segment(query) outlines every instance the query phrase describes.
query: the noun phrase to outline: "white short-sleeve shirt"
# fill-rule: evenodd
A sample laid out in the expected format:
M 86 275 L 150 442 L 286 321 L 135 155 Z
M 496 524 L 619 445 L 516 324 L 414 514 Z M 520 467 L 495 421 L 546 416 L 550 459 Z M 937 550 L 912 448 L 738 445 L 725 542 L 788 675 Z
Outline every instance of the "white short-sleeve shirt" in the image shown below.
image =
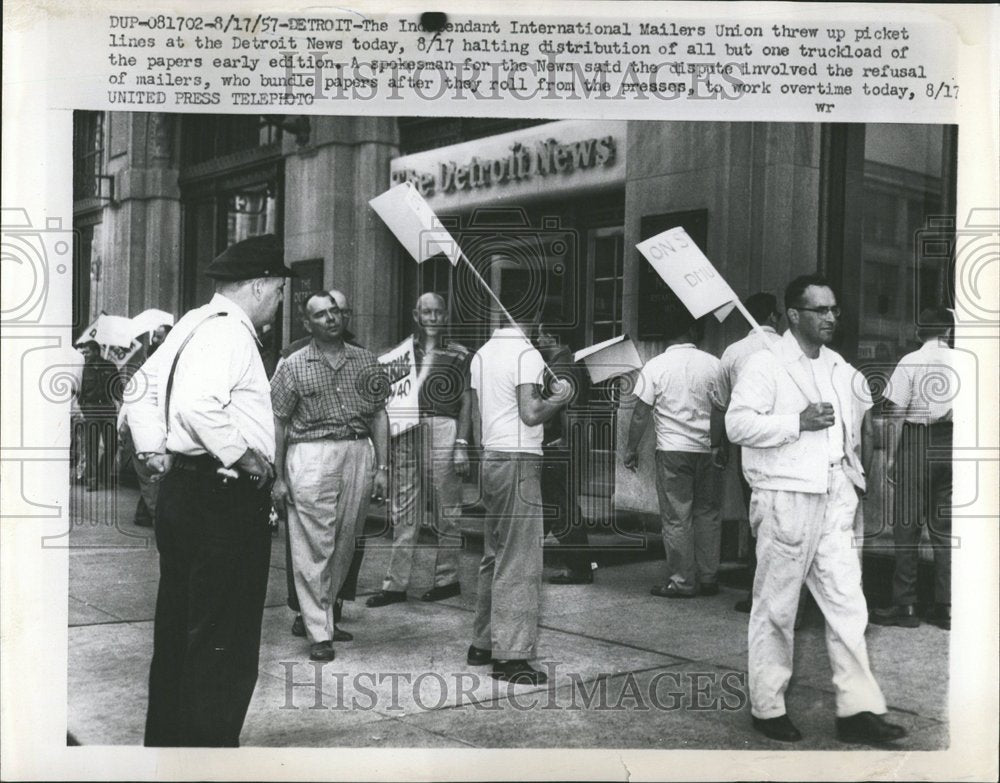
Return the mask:
M 492 336 L 473 357 L 470 368 L 472 388 L 477 392 L 482 423 L 482 448 L 495 451 L 542 454 L 543 428 L 541 424 L 533 426 L 526 425 L 519 416 L 517 398 L 517 386 L 525 384 L 542 385 L 545 365 L 541 355 L 519 330 L 508 327 L 495 330 Z
M 670 346 L 661 354 L 648 361 L 640 372 L 636 390 L 638 398 L 653 408 L 657 450 L 707 453 L 711 451 L 710 434 L 710 417 L 713 406 L 722 409 L 726 405 L 722 365 L 717 358 L 689 343 Z

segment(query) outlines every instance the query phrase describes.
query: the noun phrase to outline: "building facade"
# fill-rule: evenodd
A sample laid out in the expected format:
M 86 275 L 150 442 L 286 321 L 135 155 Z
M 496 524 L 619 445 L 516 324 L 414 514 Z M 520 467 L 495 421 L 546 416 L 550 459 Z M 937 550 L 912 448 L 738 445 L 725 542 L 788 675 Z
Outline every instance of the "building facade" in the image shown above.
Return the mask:
M 430 289 L 449 294 L 456 334 L 473 348 L 487 338 L 493 318 L 482 286 L 466 267 L 439 257 L 418 266 L 404 252 L 366 202 L 394 183 L 411 180 L 455 235 L 470 264 L 507 300 L 526 308 L 545 306 L 574 350 L 627 332 L 645 360 L 664 349 L 657 316 L 666 290 L 634 245 L 667 228 L 682 224 L 740 296 L 764 290 L 780 294 L 792 276 L 820 270 L 838 290 L 844 313 L 837 349 L 869 374 L 877 391 L 897 358 L 912 348 L 914 315 L 926 305 L 952 302 L 950 254 L 954 210 L 956 130 L 940 126 L 771 123 L 199 115 L 76 112 L 74 127 L 74 222 L 80 236 L 73 320 L 82 327 L 99 312 L 131 316 L 151 306 L 179 313 L 210 297 L 204 267 L 221 249 L 248 236 L 272 231 L 284 239 L 287 262 L 303 275 L 288 288 L 282 318 L 268 338 L 272 352 L 302 334 L 294 312 L 301 297 L 316 288 L 338 286 L 350 294 L 358 340 L 375 350 L 387 349 L 406 335 L 416 294 Z M 612 381 L 599 389 L 593 407 L 583 484 L 609 513 L 654 512 L 656 505 L 651 459 L 635 475 L 622 469 L 614 454 L 624 445 L 631 405 L 627 389 Z M 710 323 L 703 347 L 717 355 L 748 328 L 736 313 L 723 323 Z M 869 526 L 881 525 L 884 505 L 876 490 L 865 503 Z M 743 514 L 731 474 L 723 516 L 735 520 Z

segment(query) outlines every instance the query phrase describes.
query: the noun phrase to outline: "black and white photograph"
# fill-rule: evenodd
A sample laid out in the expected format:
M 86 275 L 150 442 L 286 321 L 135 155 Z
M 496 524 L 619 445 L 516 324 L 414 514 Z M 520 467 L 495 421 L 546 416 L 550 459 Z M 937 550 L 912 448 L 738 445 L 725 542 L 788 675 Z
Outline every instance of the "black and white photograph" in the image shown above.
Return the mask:
M 953 285 L 948 255 L 914 250 L 952 242 L 957 132 L 950 126 L 172 114 L 77 111 L 74 115 L 74 219 L 83 240 L 74 261 L 81 366 L 70 508 L 68 739 L 83 744 L 538 748 L 615 746 L 645 748 L 946 749 L 951 576 L 951 412 L 960 374 L 976 357 L 950 347 Z M 636 246 L 656 237 L 667 253 L 689 241 L 706 259 L 681 285 L 724 279 L 747 310 L 696 317 Z M 438 218 L 412 252 L 369 202 L 401 189 Z M 102 196 L 106 180 L 129 189 Z
M 1000 423 L 994 406 L 1000 362 L 1000 237 L 995 8 L 922 4 L 567 2 L 317 7 L 293 0 L 277 8 L 109 2 L 97 8 L 18 8 L 5 15 L 0 588 L 3 779 L 521 780 L 996 779 Z

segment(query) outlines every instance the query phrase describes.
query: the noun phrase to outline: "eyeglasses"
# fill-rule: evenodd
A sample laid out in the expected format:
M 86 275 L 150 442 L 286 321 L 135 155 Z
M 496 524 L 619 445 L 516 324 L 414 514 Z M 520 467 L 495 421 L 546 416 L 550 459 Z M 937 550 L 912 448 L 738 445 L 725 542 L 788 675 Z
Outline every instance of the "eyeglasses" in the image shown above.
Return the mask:
M 798 311 L 804 311 L 817 313 L 821 316 L 831 315 L 836 318 L 840 317 L 842 312 L 840 306 L 824 306 L 822 307 L 791 307 L 787 309 L 794 309 Z

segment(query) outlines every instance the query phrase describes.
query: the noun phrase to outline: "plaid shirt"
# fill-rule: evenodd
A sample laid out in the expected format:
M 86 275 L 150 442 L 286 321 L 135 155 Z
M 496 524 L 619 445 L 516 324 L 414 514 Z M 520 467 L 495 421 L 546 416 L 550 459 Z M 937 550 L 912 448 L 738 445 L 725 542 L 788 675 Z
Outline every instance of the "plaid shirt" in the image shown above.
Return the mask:
M 275 416 L 288 422 L 288 443 L 329 439 L 344 439 L 358 436 L 367 437 L 375 414 L 384 407 L 389 391 L 388 376 L 373 354 L 362 348 L 346 344 L 335 364 L 331 365 L 312 340 L 305 348 L 289 356 L 277 369 L 271 381 L 271 398 Z

